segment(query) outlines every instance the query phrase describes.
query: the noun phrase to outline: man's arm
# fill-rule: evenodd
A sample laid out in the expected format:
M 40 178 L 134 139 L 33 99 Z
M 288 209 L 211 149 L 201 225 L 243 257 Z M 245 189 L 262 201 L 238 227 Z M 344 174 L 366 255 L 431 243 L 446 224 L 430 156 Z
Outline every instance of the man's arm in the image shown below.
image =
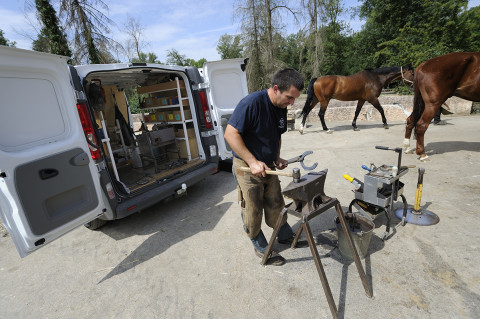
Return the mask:
M 250 168 L 252 174 L 265 177 L 265 169 L 269 169 L 266 164 L 256 159 L 246 146 L 240 133 L 238 130 L 229 124 L 228 124 L 225 131 L 224 137 L 234 152 L 243 160 L 247 163 Z

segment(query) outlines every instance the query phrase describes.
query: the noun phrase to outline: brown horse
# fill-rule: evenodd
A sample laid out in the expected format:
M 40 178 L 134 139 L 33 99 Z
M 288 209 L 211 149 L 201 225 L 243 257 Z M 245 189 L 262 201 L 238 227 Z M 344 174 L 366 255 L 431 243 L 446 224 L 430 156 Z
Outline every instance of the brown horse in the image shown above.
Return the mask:
M 411 79 L 413 76 L 413 68 L 409 66 L 400 67 L 398 66 L 375 69 L 367 69 L 349 76 L 330 75 L 314 78 L 310 81 L 307 92 L 307 99 L 302 111 L 303 119 L 299 130 L 303 135 L 303 129 L 308 115 L 318 102 L 320 102 L 320 110 L 318 114 L 322 124 L 323 130 L 330 132 L 325 124 L 324 115 L 331 98 L 343 101 L 353 101 L 358 100 L 354 118 L 352 123 L 353 129 L 357 131 L 356 121 L 361 109 L 366 101 L 370 103 L 380 112 L 382 119 L 384 128 L 388 129 L 387 121 L 383 109 L 379 103 L 378 98 L 384 86 L 401 77 L 404 79 Z
M 416 144 L 416 154 L 420 156 L 421 161 L 426 160 L 428 157 L 425 152 L 424 147 L 424 135 L 433 117 L 445 101 L 450 97 L 455 96 L 472 101 L 480 101 L 480 52 L 455 52 L 428 60 L 423 63 L 417 68 L 414 78 L 414 102 L 412 114 L 407 119 L 405 138 L 403 144 L 406 153 L 414 153 L 410 148 L 410 139 L 413 128 L 415 128 Z

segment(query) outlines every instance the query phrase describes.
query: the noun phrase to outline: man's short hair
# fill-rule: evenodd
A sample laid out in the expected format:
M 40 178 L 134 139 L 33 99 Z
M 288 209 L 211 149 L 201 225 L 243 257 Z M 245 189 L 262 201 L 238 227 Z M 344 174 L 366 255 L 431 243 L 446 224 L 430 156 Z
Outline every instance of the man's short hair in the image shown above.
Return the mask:
M 302 76 L 299 72 L 292 68 L 287 68 L 279 70 L 275 73 L 272 79 L 272 87 L 276 84 L 281 92 L 288 90 L 292 84 L 298 91 L 302 91 L 304 87 L 304 80 Z

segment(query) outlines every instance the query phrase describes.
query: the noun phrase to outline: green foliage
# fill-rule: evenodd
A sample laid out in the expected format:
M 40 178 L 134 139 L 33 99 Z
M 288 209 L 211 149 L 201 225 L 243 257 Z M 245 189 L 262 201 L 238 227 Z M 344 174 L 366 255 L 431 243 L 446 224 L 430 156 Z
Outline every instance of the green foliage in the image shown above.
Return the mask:
M 36 42 L 34 43 L 34 47 L 42 51 L 49 52 L 55 54 L 71 57 L 72 53 L 69 47 L 65 34 L 59 25 L 59 22 L 55 10 L 48 0 L 35 0 L 35 5 L 43 24 L 43 27 Z M 49 51 L 45 51 L 48 47 Z
M 378 43 L 377 49 L 374 55 L 376 61 L 383 61 L 383 65 L 390 64 L 395 64 L 397 65 L 411 63 L 416 66 L 428 59 L 455 51 L 462 51 L 467 47 L 471 47 L 469 43 L 465 46 L 465 37 L 473 32 L 467 30 L 467 25 L 466 21 L 473 21 L 467 19 L 463 16 L 468 1 L 446 0 L 426 0 L 419 4 L 414 1 L 416 10 L 410 13 L 414 19 L 407 19 L 403 26 L 399 26 L 396 33 L 391 32 L 390 39 L 384 38 L 384 42 Z M 471 38 L 473 43 L 477 38 Z
M 107 51 L 115 46 L 115 42 L 106 36 L 111 32 L 109 27 L 116 24 L 101 11 L 108 11 L 108 5 L 102 0 L 60 0 L 59 14 L 63 19 L 64 26 L 72 31 L 73 35 L 74 57 L 74 64 L 88 62 L 93 64 L 104 63 L 111 63 L 112 55 Z
M 42 28 L 41 32 L 38 34 L 37 39 L 35 39 L 32 43 L 32 50 L 40 52 L 50 52 L 50 42 L 46 34 L 45 33 L 45 28 Z
M 0 29 L 0 45 L 8 46 L 13 47 L 15 47 L 16 43 L 17 42 L 12 42 L 5 38 L 3 31 L 3 30 Z
M 296 34 L 290 34 L 285 38 L 281 37 L 278 42 L 278 46 L 276 51 L 278 52 L 278 58 L 287 65 L 297 70 L 301 70 L 301 58 L 300 60 L 301 48 L 300 44 L 301 40 L 301 33 L 299 32 Z
M 394 88 L 394 92 L 399 95 L 412 95 L 413 93 L 413 88 L 405 84 L 401 84 L 395 87 Z
M 184 66 L 186 62 L 186 56 L 181 54 L 178 50 L 174 49 L 172 49 L 167 51 L 167 64 L 173 65 Z
M 141 112 L 140 108 L 139 107 L 139 102 L 137 93 L 136 89 L 129 88 L 125 88 L 125 94 L 132 114 L 137 114 Z
M 130 62 L 135 63 L 154 63 L 161 64 L 161 63 L 158 59 L 157 55 L 155 53 L 151 52 L 147 53 L 141 52 L 139 53 L 140 57 L 141 58 L 132 58 Z
M 167 51 L 167 64 L 173 65 L 184 66 L 194 66 L 200 68 L 202 67 L 205 62 L 207 62 L 208 61 L 204 58 L 200 59 L 197 61 L 193 59 L 189 58 L 182 54 L 177 50 L 176 49 L 172 49 Z
M 204 63 L 208 61 L 204 58 L 202 58 L 197 61 L 193 59 L 188 58 L 186 59 L 185 60 L 185 66 L 193 66 L 198 68 L 202 68 Z
M 222 60 L 223 59 L 242 58 L 243 48 L 241 44 L 241 38 L 239 34 L 234 36 L 226 34 L 223 34 L 220 38 L 217 47 L 217 51 L 220 55 Z

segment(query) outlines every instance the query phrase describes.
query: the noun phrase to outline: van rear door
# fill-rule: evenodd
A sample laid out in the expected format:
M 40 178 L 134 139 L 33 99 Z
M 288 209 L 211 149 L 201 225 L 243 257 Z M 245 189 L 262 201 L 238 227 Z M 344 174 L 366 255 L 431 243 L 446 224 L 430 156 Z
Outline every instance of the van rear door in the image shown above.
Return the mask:
M 232 157 L 232 150 L 224 138 L 224 134 L 228 121 L 239 101 L 248 94 L 248 90 L 246 76 L 246 69 L 247 59 L 229 59 L 205 63 L 203 67 L 204 78 L 207 83 L 207 89 L 209 101 L 211 102 L 212 116 L 217 133 L 217 144 L 219 148 L 220 159 L 224 160 Z
M 0 217 L 22 258 L 71 230 L 92 220 L 102 213 L 101 189 L 97 169 L 91 157 L 82 127 L 76 105 L 77 101 L 75 94 L 81 96 L 82 92 L 73 91 L 66 57 L 0 46 L 0 107 L 1 111 L 0 122 Z

